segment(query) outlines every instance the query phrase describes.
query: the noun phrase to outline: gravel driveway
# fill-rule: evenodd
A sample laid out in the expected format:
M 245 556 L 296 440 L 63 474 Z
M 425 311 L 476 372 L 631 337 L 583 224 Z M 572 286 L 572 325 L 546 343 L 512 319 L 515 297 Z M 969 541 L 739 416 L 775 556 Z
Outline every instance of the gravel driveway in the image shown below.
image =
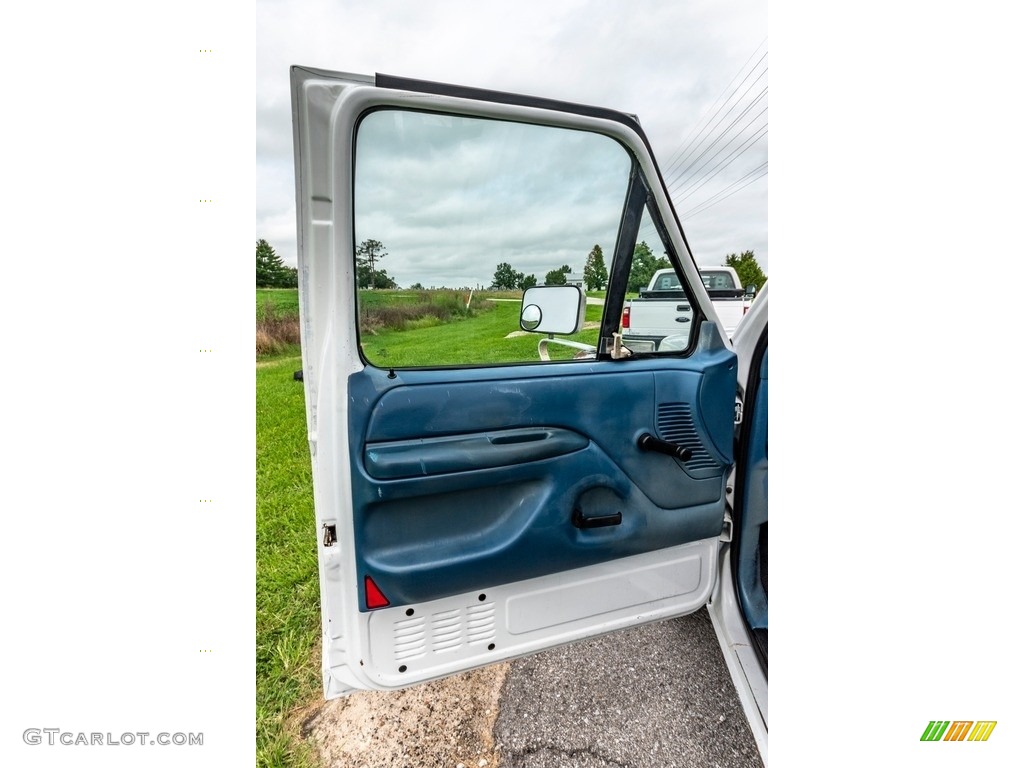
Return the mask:
M 636 768 L 680 766 L 748 768 L 762 765 L 723 660 L 706 610 L 691 616 L 632 629 L 402 691 L 360 693 L 319 706 L 301 725 L 303 734 L 318 751 L 324 765 L 334 768 L 581 768 Z

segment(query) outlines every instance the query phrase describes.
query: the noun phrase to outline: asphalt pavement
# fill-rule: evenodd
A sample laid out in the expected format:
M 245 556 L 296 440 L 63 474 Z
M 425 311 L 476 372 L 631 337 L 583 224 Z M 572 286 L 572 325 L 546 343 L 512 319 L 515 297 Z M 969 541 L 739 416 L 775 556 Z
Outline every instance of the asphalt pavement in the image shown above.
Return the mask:
M 502 757 L 501 768 L 647 768 L 690 767 L 747 768 L 763 766 L 705 609 L 690 616 L 632 629 L 552 650 L 513 662 L 505 681 L 494 735 Z

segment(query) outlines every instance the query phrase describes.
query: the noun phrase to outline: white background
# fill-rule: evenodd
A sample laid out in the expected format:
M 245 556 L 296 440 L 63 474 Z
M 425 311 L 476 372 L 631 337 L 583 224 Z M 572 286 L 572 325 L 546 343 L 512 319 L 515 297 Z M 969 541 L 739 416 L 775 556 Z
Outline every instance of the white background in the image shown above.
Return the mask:
M 163 7 L 129 2 L 61 3 L 5 12 L 3 58 L 4 319 L 3 524 L 3 647 L 5 695 L 0 761 L 3 765 L 248 765 L 255 759 L 254 420 L 252 225 L 254 170 L 252 6 L 242 3 L 188 2 Z M 76 733 L 204 733 L 204 746 L 28 746 L 21 741 L 24 729 L 50 727 Z
M 277 40 L 253 33 L 253 5 L 242 2 L 177 4 L 164 10 L 128 2 L 62 3 L 6 15 L 2 50 L 5 105 L 3 146 L 5 364 L 3 584 L 6 710 L 0 756 L 6 764 L 171 765 L 183 759 L 175 748 L 27 747 L 20 735 L 29 726 L 81 731 L 203 731 L 207 745 L 187 753 L 193 765 L 247 764 L 254 754 L 254 414 L 252 257 L 254 194 L 254 72 L 275 50 L 322 39 L 336 47 L 329 57 L 287 63 L 388 71 L 345 55 L 369 34 L 384 46 L 404 24 L 397 11 L 379 28 L 302 33 L 329 4 L 307 4 Z M 771 5 L 773 180 L 772 531 L 773 621 L 771 755 L 773 764 L 859 765 L 884 758 L 896 765 L 1016 765 L 1022 745 L 1016 579 L 1022 530 L 1017 485 L 1021 421 L 1016 373 L 1020 147 L 1015 105 L 1016 28 L 992 1 L 946 11 L 925 3 L 830 5 L 789 1 Z M 999 720 L 988 743 L 922 744 L 918 738 L 930 719 Z M 450 79 L 488 88 L 499 57 L 485 67 L 455 57 Z M 686 30 L 645 25 L 669 48 Z M 609 71 L 587 70 L 593 80 L 614 79 L 622 59 L 611 58 Z M 468 29 L 501 45 L 501 30 Z M 637 4 L 638 16 L 656 14 L 660 4 Z M 573 99 L 554 85 L 538 94 Z M 622 24 L 623 45 L 641 45 Z

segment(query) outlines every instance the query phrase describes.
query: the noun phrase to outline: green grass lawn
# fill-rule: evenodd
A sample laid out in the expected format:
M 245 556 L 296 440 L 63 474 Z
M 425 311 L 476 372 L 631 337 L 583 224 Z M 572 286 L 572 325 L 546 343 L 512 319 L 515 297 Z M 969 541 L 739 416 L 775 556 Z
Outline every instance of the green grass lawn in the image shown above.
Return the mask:
M 319 648 L 320 622 L 315 520 L 313 510 L 310 456 L 307 445 L 303 385 L 293 380 L 293 372 L 301 366 L 299 358 L 281 358 L 256 368 L 256 422 L 257 434 L 256 478 L 257 640 L 257 765 L 268 768 L 272 766 L 316 766 L 314 754 L 285 728 L 285 719 L 295 708 L 320 697 Z
M 446 320 L 428 315 L 414 319 L 405 318 L 396 312 L 387 313 L 389 308 L 411 307 L 456 300 L 464 302 L 471 296 L 469 292 L 437 291 L 361 291 L 359 300 L 364 310 L 370 309 L 376 313 L 361 320 L 361 341 L 366 359 L 380 367 L 471 365 L 531 362 L 537 361 L 537 335 L 507 336 L 518 331 L 519 292 L 473 291 L 473 315 L 468 317 L 455 314 Z M 287 327 L 285 319 L 298 317 L 298 297 L 296 289 L 257 289 L 257 318 L 265 321 L 260 327 L 273 331 L 268 314 L 273 315 L 279 325 L 297 339 L 297 328 Z M 274 354 L 297 354 L 297 348 L 287 340 L 269 349 L 272 358 Z M 598 332 L 590 329 L 567 338 L 596 345 Z M 587 305 L 586 322 L 600 322 L 601 306 Z M 570 358 L 574 352 L 569 348 L 553 346 L 549 348 L 554 358 Z M 382 322 L 405 326 L 401 331 L 390 325 L 375 327 Z M 490 298 L 499 300 L 478 305 Z
M 364 354 L 369 361 L 379 367 L 436 366 L 494 364 L 538 361 L 537 346 L 540 335 L 532 334 L 508 338 L 508 334 L 519 330 L 518 318 L 521 304 L 514 302 L 495 302 L 494 310 L 476 317 L 425 328 L 400 331 L 383 331 L 373 335 L 364 334 L 361 339 Z M 596 345 L 599 330 L 592 329 L 564 338 Z M 600 320 L 601 306 L 587 306 L 587 320 L 595 322 Z M 571 351 L 562 354 L 571 358 Z
M 299 316 L 298 290 L 294 288 L 256 288 L 256 305 L 257 319 L 262 318 L 265 314 L 268 305 L 272 306 L 276 314 L 280 316 Z

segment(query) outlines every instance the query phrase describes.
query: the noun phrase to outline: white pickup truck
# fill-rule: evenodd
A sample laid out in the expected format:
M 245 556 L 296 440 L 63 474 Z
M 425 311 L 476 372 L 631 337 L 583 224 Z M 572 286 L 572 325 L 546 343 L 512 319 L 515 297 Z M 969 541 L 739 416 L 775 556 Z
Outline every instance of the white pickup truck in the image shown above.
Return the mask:
M 681 343 L 687 343 L 693 312 L 675 269 L 663 269 L 655 272 L 647 288 L 640 291 L 639 298 L 627 301 L 623 310 L 621 331 L 623 343 L 634 352 L 655 352 L 666 337 L 675 336 L 685 337 Z M 736 326 L 749 308 L 754 296 L 753 286 L 744 289 L 735 270 L 729 266 L 700 267 L 700 274 L 727 336 L 731 338 Z

